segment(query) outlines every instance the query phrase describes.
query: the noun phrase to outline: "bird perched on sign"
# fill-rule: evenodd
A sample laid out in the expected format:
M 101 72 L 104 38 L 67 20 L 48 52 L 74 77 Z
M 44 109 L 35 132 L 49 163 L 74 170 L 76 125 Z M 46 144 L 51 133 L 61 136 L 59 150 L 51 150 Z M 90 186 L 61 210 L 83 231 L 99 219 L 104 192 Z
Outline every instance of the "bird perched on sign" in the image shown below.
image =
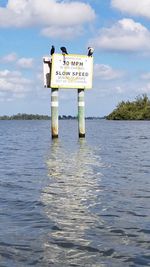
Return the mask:
M 91 56 L 91 58 L 94 52 L 94 48 L 90 47 L 88 47 L 88 56 Z
M 52 45 L 50 53 L 52 56 L 55 52 L 55 47 Z
M 61 50 L 63 55 L 66 54 L 68 54 L 66 47 L 62 47 L 60 48 Z
M 63 57 L 63 61 L 65 65 L 65 55 L 69 55 L 68 54 L 66 47 L 62 47 L 59 49 L 61 49 Z

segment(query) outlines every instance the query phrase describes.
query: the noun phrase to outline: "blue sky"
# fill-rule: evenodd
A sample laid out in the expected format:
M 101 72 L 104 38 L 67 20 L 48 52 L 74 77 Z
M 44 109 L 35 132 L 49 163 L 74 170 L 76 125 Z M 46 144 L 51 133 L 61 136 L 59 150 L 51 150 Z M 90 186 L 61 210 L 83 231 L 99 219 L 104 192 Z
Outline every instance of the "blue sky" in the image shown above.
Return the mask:
M 60 53 L 60 46 L 66 46 L 69 53 L 80 54 L 87 54 L 87 47 L 90 45 L 94 47 L 94 66 L 93 89 L 87 90 L 85 94 L 86 108 L 86 116 L 103 116 L 109 114 L 121 100 L 134 100 L 137 96 L 145 93 L 150 97 L 150 0 L 93 0 L 79 1 L 35 0 L 0 0 L 0 115 L 6 114 L 10 115 L 18 113 L 50 114 L 50 102 L 51 90 L 43 87 L 42 60 L 43 56 L 49 55 L 51 45 L 55 45 L 56 52 Z M 77 93 L 76 89 L 65 90 L 59 89 L 59 114 L 72 115 L 77 115 Z

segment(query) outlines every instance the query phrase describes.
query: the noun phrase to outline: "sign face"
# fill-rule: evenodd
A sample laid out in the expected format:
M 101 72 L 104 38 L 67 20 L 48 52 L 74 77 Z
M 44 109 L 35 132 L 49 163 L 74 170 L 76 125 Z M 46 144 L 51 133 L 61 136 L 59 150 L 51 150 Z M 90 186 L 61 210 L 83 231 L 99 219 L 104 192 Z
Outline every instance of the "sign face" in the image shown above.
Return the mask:
M 76 55 L 72 54 L 68 55 L 57 54 L 53 54 L 52 58 L 51 79 L 51 88 L 73 88 L 84 89 L 88 89 L 92 88 L 93 67 L 93 57 L 91 57 L 83 55 Z

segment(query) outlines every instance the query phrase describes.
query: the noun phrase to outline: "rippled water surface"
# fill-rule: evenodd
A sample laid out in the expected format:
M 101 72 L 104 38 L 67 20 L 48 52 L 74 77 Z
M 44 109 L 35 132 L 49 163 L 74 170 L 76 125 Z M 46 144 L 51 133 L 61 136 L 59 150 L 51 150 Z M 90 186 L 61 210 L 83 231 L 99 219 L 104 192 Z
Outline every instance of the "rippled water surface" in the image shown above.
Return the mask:
M 50 266 L 59 267 L 84 266 L 95 267 L 112 266 L 116 267 L 133 266 L 150 266 L 150 122 L 120 122 L 100 120 L 86 121 L 86 138 L 79 140 L 77 130 L 77 121 L 60 121 L 59 140 L 51 140 L 50 127 L 50 121 L 0 121 L 0 267 L 22 267 L 31 266 L 46 267 Z

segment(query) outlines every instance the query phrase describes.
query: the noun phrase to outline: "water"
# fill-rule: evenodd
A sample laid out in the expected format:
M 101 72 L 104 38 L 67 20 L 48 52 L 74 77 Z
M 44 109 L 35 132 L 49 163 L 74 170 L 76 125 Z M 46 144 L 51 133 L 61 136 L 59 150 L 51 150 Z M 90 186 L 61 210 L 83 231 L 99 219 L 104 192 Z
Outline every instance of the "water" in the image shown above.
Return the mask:
M 29 266 L 46 267 L 50 266 L 59 267 L 84 266 L 95 267 L 112 266 L 116 267 L 133 266 L 150 266 L 150 141 L 150 122 L 121 122 L 98 120 L 86 121 L 86 140 L 78 140 L 77 121 L 60 121 L 60 139 L 51 141 L 49 121 L 0 121 L 0 242 L 0 267 L 25 267 Z

